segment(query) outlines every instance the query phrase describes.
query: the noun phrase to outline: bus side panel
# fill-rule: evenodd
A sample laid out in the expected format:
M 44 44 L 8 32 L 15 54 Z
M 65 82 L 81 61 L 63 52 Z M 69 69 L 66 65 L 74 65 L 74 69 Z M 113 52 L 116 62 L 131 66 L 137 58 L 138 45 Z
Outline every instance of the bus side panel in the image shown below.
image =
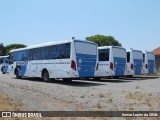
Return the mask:
M 135 74 L 141 74 L 142 68 L 142 59 L 134 59 L 134 70 Z
M 114 57 L 114 64 L 115 76 L 121 76 L 125 74 L 125 71 L 126 67 L 125 69 L 126 65 L 126 58 L 124 58 Z
M 44 67 L 48 68 L 49 74 L 50 74 L 50 78 L 67 78 L 76 77 L 74 76 L 73 75 L 71 71 L 71 63 L 70 65 L 71 61 L 70 59 L 63 59 L 61 60 L 54 60 L 50 61 L 50 64 L 48 64 L 45 66 L 43 67 L 46 68 Z
M 154 73 L 154 60 L 148 60 L 148 69 L 149 73 Z

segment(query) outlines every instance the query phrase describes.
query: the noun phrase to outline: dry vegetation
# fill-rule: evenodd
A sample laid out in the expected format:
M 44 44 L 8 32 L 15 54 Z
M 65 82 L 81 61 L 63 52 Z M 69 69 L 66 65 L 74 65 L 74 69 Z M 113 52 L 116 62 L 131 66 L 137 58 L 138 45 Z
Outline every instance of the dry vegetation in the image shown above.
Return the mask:
M 17 106 L 18 108 L 18 106 L 10 102 L 9 96 L 8 98 L 5 94 L 4 95 L 1 91 L 0 94 L 0 99 L 1 97 L 0 102 L 0 111 L 4 111 L 13 110 L 18 110 Z
M 154 108 L 160 108 L 160 96 L 155 96 L 151 94 L 153 93 L 147 93 L 149 94 L 145 93 L 135 92 L 131 93 L 131 92 L 127 94 L 126 97 L 127 100 L 132 100 L 132 102 L 127 105 L 129 111 L 130 110 L 136 110 L 136 107 L 138 110 L 138 107 L 142 107 L 140 106 L 146 107 L 150 110 L 148 111 L 157 111 L 159 110 Z

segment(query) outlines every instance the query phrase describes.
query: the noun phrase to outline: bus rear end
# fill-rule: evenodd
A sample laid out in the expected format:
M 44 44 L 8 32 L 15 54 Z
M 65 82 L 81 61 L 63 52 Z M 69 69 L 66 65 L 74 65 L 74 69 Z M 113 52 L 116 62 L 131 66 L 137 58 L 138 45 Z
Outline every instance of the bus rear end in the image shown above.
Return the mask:
M 143 67 L 142 74 L 146 74 L 150 71 L 148 71 L 148 66 L 147 53 L 145 51 L 143 54 Z
M 142 51 L 134 50 L 133 51 L 133 58 L 134 70 L 134 74 L 138 74 L 136 75 L 142 74 L 142 67 L 143 55 Z
M 135 74 L 142 74 L 142 67 L 143 55 L 142 51 L 136 50 L 131 50 L 133 49 L 127 51 L 127 70 L 126 74 L 129 78 L 129 76 L 133 76 Z
M 99 59 L 98 64 L 97 76 L 101 77 L 110 76 L 114 76 L 114 71 L 112 57 L 111 58 L 112 54 L 112 50 L 111 48 L 113 47 L 109 46 L 104 46 L 102 47 L 98 47 L 98 52 L 99 56 L 98 54 Z
M 79 75 L 79 77 L 94 77 L 96 71 L 97 65 L 97 45 L 96 43 L 84 41 L 74 40 L 75 52 L 75 59 L 77 60 L 72 60 L 71 63 L 71 68 L 75 70 L 77 70 L 77 71 Z
M 153 74 L 154 73 L 155 63 L 155 57 L 154 53 L 150 52 L 147 52 L 147 56 L 148 66 L 148 73 Z
M 151 52 L 144 52 L 143 55 L 143 74 L 152 73 L 156 72 L 154 71 L 155 65 L 155 54 Z
M 115 76 L 124 76 L 126 72 L 126 49 L 124 48 L 118 47 L 114 47 L 113 45 L 112 49 L 113 53 L 113 63 L 112 63 L 114 67 Z

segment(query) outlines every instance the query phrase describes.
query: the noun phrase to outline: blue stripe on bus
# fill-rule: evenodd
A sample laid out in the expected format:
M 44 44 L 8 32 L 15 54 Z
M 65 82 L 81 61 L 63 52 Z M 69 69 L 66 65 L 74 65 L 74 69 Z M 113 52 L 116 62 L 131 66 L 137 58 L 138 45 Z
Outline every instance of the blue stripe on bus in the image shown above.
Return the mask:
M 141 74 L 142 66 L 142 59 L 135 59 L 133 60 L 134 62 L 134 70 L 135 74 Z
M 2 70 L 4 71 L 1 71 L 7 73 L 8 71 L 8 66 L 2 66 Z
M 88 55 L 84 54 L 76 53 L 77 67 L 79 75 L 79 77 L 93 77 L 94 75 L 96 63 L 96 60 L 97 56 L 95 55 Z
M 126 58 L 124 58 L 114 57 L 114 66 L 115 76 L 123 76 L 126 68 Z
M 21 76 L 24 76 L 27 68 L 27 64 L 22 64 L 20 65 L 21 69 L 19 72 L 20 77 Z M 17 62 L 20 61 L 22 62 L 24 60 L 21 58 L 26 57 L 26 51 L 21 51 L 18 53 Z
M 149 73 L 154 73 L 154 60 L 148 60 L 148 67 Z

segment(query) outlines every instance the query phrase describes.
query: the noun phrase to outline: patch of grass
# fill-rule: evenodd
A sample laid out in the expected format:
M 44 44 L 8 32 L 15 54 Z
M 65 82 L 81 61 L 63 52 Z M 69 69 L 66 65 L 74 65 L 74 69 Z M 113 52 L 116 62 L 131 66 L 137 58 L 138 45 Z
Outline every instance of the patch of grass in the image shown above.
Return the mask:
M 106 96 L 102 93 L 100 93 L 99 96 L 100 98 L 104 98 Z
M 126 99 L 131 99 L 141 101 L 144 97 L 145 96 L 141 93 L 137 92 L 135 93 L 129 93 L 126 95 Z
M 79 97 L 84 98 L 85 98 L 85 95 L 83 95 Z
M 97 109 L 98 108 L 102 108 L 101 104 L 100 106 L 100 101 L 98 101 Z
M 135 88 L 136 89 L 140 89 L 140 86 L 137 85 Z
M 130 106 L 128 110 L 134 110 L 134 107 L 132 106 Z
M 132 93 L 128 93 L 126 96 L 126 99 L 135 99 L 134 95 Z

